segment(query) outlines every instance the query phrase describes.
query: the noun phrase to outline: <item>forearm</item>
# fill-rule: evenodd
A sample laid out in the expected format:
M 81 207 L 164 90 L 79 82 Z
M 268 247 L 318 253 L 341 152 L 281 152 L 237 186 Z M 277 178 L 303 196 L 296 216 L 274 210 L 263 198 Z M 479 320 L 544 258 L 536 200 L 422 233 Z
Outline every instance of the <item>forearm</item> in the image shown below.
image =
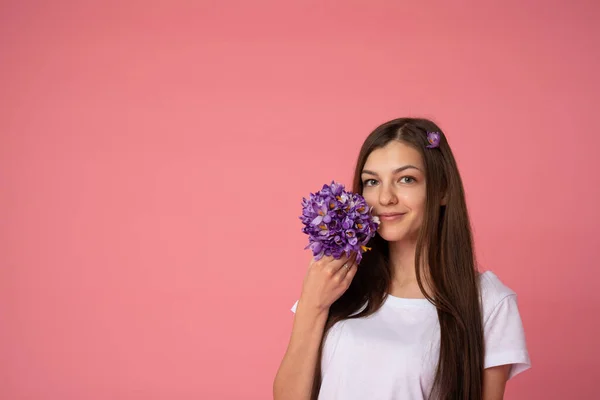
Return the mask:
M 510 365 L 503 365 L 499 366 L 484 369 L 483 384 L 483 400 L 502 400 L 504 397 L 505 389 L 510 369 Z
M 308 307 L 304 308 L 302 303 L 299 303 L 294 319 L 292 332 L 289 344 L 275 379 L 273 387 L 274 395 L 274 400 L 309 400 L 313 384 L 315 369 L 319 350 L 327 317 L 327 312 L 315 310 Z

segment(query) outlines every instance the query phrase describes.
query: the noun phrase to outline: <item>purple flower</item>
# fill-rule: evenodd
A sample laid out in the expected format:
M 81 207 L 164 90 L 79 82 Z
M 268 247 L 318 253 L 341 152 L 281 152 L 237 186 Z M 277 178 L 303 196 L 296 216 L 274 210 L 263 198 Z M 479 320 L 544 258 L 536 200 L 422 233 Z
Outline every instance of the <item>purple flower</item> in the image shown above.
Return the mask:
M 427 135 L 427 139 L 430 144 L 426 147 L 429 148 L 435 148 L 439 147 L 441 136 L 439 132 L 428 132 Z
M 370 250 L 366 245 L 375 234 L 380 220 L 371 214 L 372 209 L 361 195 L 345 191 L 344 186 L 333 181 L 330 185 L 324 185 L 320 192 L 310 194 L 308 199 L 302 198 L 302 214 L 300 218 L 304 226 L 301 230 L 309 236 L 309 243 L 307 247 L 311 249 L 316 260 L 320 259 L 324 256 L 332 256 L 338 260 L 343 255 L 350 256 L 353 251 L 357 253 L 357 262 L 361 261 L 363 252 Z

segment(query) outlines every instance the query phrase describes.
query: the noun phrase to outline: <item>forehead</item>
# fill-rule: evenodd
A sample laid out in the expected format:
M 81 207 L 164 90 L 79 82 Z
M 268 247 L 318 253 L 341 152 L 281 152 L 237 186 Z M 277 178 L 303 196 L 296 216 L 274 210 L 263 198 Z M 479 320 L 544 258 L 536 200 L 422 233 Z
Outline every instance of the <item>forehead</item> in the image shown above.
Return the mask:
M 424 171 L 424 167 L 422 158 L 419 152 L 414 148 L 399 141 L 395 140 L 390 142 L 385 146 L 375 150 L 370 153 L 363 168 L 367 170 L 384 173 L 409 164 L 417 167 L 422 171 Z

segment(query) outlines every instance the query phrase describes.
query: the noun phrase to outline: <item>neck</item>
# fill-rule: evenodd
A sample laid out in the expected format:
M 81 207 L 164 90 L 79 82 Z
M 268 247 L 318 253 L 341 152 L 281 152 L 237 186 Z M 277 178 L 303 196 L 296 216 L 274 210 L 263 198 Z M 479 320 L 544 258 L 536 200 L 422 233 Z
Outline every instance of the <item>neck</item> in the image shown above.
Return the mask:
M 421 293 L 417 281 L 415 263 L 416 245 L 416 241 L 404 240 L 406 241 L 389 242 L 389 249 L 390 261 L 392 269 L 392 281 L 389 289 L 391 293 L 404 293 L 411 294 Z M 426 278 L 428 265 L 424 270 L 422 269 L 421 274 L 423 278 L 423 283 L 426 290 L 429 291 L 429 287 Z
M 391 262 L 393 280 L 400 284 L 407 284 L 412 282 L 416 282 L 415 259 L 416 247 L 416 243 L 408 241 L 389 242 L 390 264 Z

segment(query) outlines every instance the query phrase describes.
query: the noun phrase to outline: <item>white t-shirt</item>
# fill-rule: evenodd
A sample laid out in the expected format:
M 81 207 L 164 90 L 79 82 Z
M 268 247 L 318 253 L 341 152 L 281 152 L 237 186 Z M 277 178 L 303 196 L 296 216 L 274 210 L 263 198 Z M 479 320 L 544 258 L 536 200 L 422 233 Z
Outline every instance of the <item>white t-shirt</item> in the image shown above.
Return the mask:
M 340 321 L 329 330 L 325 338 L 321 362 L 322 378 L 319 400 L 418 400 L 427 399 L 432 386 L 439 354 L 440 330 L 436 309 L 427 299 L 407 299 L 389 295 L 380 310 L 367 317 Z M 511 364 L 509 379 L 531 367 L 523 327 L 517 304 L 517 294 L 502 283 L 493 272 L 487 271 L 480 275 L 483 311 L 485 350 L 484 368 L 507 364 Z M 298 301 L 291 309 L 295 312 Z

